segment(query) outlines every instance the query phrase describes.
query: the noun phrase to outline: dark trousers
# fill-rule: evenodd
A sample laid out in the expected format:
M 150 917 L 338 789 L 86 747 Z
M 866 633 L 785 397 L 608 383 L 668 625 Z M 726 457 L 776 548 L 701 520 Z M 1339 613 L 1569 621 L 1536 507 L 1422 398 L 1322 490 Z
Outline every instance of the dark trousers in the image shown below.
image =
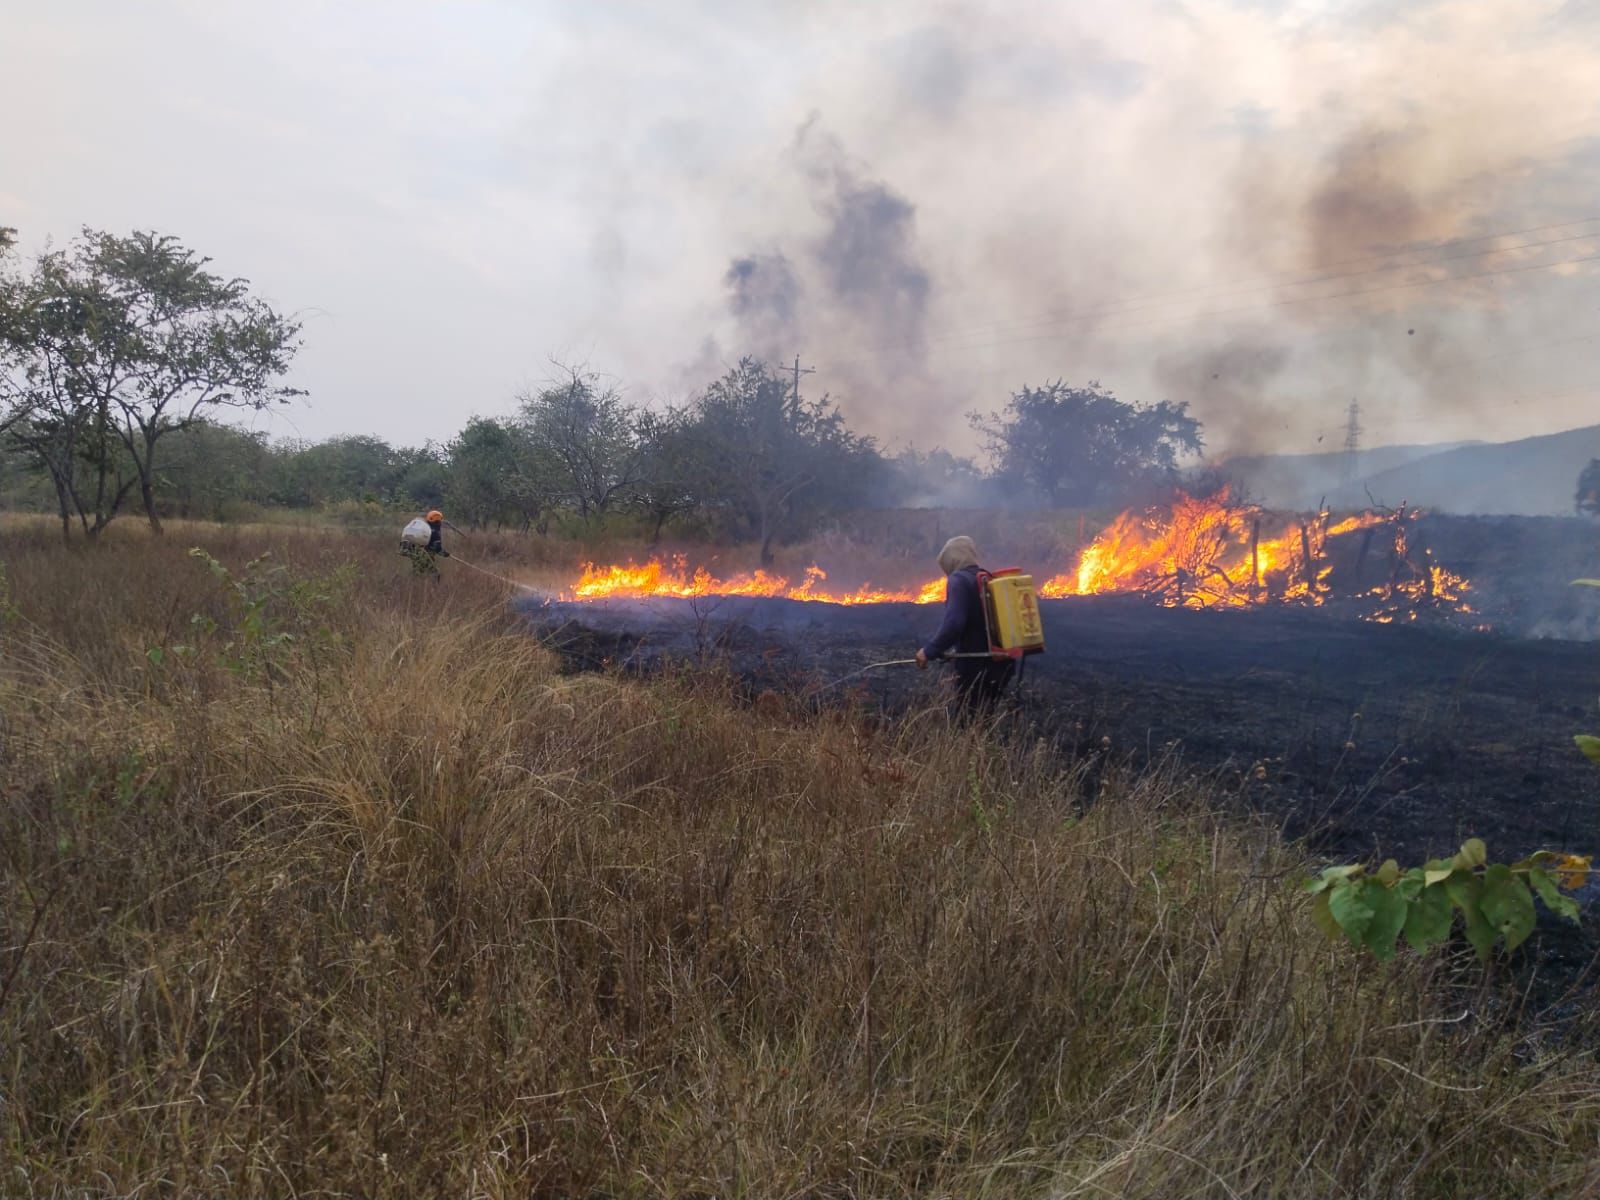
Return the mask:
M 985 662 L 959 661 L 956 665 L 957 696 L 956 711 L 960 716 L 983 716 L 993 711 L 1004 692 L 1014 672 L 1014 662 L 1008 659 Z

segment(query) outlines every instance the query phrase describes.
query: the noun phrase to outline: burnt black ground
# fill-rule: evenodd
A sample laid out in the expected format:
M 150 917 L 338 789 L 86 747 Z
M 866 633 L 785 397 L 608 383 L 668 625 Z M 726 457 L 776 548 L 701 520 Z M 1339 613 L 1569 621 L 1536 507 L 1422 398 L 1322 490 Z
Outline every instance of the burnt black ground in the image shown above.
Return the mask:
M 1483 837 L 1496 860 L 1509 861 L 1538 849 L 1600 850 L 1600 772 L 1575 751 L 1573 733 L 1600 731 L 1600 647 L 1593 643 L 1529 639 L 1422 624 L 1378 625 L 1319 610 L 1196 611 L 1165 609 L 1128 596 L 1042 602 L 1049 651 L 1030 659 L 1008 723 L 1016 734 L 1050 739 L 1067 756 L 1096 756 L 1141 764 L 1171 757 L 1208 780 L 1219 802 L 1267 816 L 1318 855 L 1343 861 L 1394 856 L 1405 866 L 1452 853 L 1467 836 Z M 755 687 L 804 694 L 876 660 L 907 657 L 937 622 L 938 608 L 885 604 L 850 608 L 776 600 L 650 601 L 545 606 L 533 615 L 577 663 L 649 666 L 663 659 L 717 658 Z M 899 667 L 869 673 L 816 695 L 819 703 L 850 696 L 893 712 L 936 699 L 941 674 Z M 1565 960 L 1568 973 L 1589 960 L 1596 938 L 1548 927 L 1549 952 Z
M 1600 727 L 1600 648 L 1588 643 L 1522 639 L 1419 625 L 1379 625 L 1309 610 L 1202 612 L 1159 608 L 1129 597 L 1043 601 L 1049 652 L 1030 659 L 1016 704 L 1019 718 L 1072 753 L 1098 751 L 1107 737 L 1118 754 L 1142 761 L 1176 751 L 1192 768 L 1235 781 L 1235 793 L 1281 818 L 1291 836 L 1307 836 L 1329 853 L 1360 856 L 1379 850 L 1406 861 L 1450 851 L 1466 836 L 1483 836 L 1499 854 L 1520 854 L 1546 845 L 1588 849 L 1600 834 L 1600 774 L 1576 753 L 1571 735 Z M 935 608 L 900 604 L 842 607 L 775 600 L 654 600 L 547 606 L 538 619 L 577 660 L 648 665 L 662 658 L 718 657 L 755 686 L 807 691 L 879 659 L 908 657 L 938 618 Z M 935 699 L 940 675 L 900 667 L 870 673 L 822 695 L 864 695 L 894 709 Z

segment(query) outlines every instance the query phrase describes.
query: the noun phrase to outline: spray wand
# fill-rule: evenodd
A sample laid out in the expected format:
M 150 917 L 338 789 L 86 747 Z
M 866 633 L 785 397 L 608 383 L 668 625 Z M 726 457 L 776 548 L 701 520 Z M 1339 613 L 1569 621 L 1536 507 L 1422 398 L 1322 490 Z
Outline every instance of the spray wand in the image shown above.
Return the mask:
M 532 591 L 537 590 L 528 585 L 519 583 L 462 559 L 457 555 L 453 554 L 449 556 L 450 560 L 517 589 Z
M 815 695 L 838 686 L 876 669 L 917 664 L 918 660 L 914 657 L 873 663 L 811 690 L 808 694 Z M 934 662 L 962 659 L 981 659 L 989 661 L 996 661 L 996 656 L 986 652 L 964 652 L 960 653 L 949 653 L 927 661 Z

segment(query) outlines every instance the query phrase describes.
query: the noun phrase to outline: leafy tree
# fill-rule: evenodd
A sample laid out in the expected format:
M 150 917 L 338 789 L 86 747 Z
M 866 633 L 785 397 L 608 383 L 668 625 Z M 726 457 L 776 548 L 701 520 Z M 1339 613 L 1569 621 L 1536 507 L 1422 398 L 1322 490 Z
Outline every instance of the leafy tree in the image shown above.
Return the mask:
M 563 498 L 560 465 L 532 439 L 523 423 L 479 417 L 472 419 L 448 448 L 446 495 L 449 505 L 475 527 L 515 520 L 524 533 L 533 528 L 545 533 L 550 515 Z
M 26 453 L 48 475 L 55 492 L 64 539 L 76 517 L 87 536 L 96 536 L 117 514 L 136 481 L 121 451 L 110 398 L 88 386 L 83 342 L 92 335 L 93 311 L 81 297 L 63 294 L 41 281 L 43 265 L 31 278 L 7 274 L 0 292 L 0 365 L 4 370 L 7 411 L 1 424 L 12 445 Z
M 851 434 L 841 415 L 826 397 L 813 401 L 803 400 L 784 377 L 757 361 L 746 357 L 695 400 L 685 432 L 686 461 L 692 465 L 693 486 L 713 505 L 726 511 L 761 547 L 761 562 L 771 564 L 773 541 L 802 534 L 822 512 L 849 507 L 858 502 L 876 482 L 880 459 L 872 440 Z
M 312 507 L 340 500 L 353 500 L 381 503 L 393 495 L 403 479 L 405 466 L 399 453 L 383 439 L 365 435 L 349 435 L 315 443 L 290 443 L 282 448 L 276 492 L 281 501 L 294 505 Z
M 430 442 L 419 448 L 401 448 L 395 454 L 397 471 L 395 482 L 385 497 L 386 503 L 417 508 L 434 508 L 444 502 L 448 478 L 448 465 L 444 453 Z
M 261 503 L 266 500 L 273 466 L 273 454 L 265 433 L 242 430 L 201 420 L 168 438 L 158 485 L 158 500 L 163 510 L 184 518 L 226 519 L 239 503 Z
M 888 507 L 982 507 L 992 501 L 993 484 L 973 460 L 937 448 L 926 453 L 909 446 L 887 458 L 885 462 L 884 485 L 878 501 Z
M 32 409 L 32 395 L 20 370 L 22 357 L 15 339 L 8 334 L 17 317 L 17 310 L 22 301 L 22 282 L 14 270 L 12 261 L 16 230 L 10 227 L 0 226 L 0 435 L 27 418 Z
M 628 499 L 640 478 L 645 451 L 636 434 L 639 411 L 626 403 L 615 388 L 604 386 L 597 376 L 569 368 L 567 378 L 521 398 L 520 424 L 535 455 L 553 474 L 552 483 L 566 502 L 571 504 L 586 523 Z
M 691 511 L 700 505 L 703 499 L 694 479 L 697 464 L 692 422 L 688 413 L 680 408 L 658 413 L 641 413 L 636 423 L 636 433 L 642 452 L 639 479 L 632 492 L 632 503 L 652 524 L 652 544 L 659 543 L 665 523 L 674 516 Z
M 41 254 L 31 276 L 11 291 L 0 330 L 20 365 L 40 434 L 33 444 L 49 461 L 59 489 L 76 490 L 69 468 L 84 454 L 97 464 L 96 499 L 92 505 L 98 528 L 115 516 L 125 490 L 105 440 L 113 436 L 121 445 L 152 529 L 161 530 L 156 501 L 158 449 L 165 438 L 224 408 L 261 409 L 302 393 L 278 383 L 298 347 L 299 325 L 250 295 L 246 281 L 219 277 L 204 269 L 209 261 L 173 239 L 139 231 L 125 238 L 86 228 L 70 248 Z
M 1580 514 L 1600 515 L 1600 459 L 1592 459 L 1580 474 L 1576 490 L 1575 507 Z
M 1136 487 L 1154 481 L 1171 481 L 1181 454 L 1198 452 L 1202 445 L 1199 422 L 1188 415 L 1187 403 L 1160 402 L 1151 406 L 1121 402 L 1095 381 L 1080 389 L 1059 381 L 1015 392 L 1004 411 L 969 415 L 972 426 L 982 434 L 996 473 L 1027 485 L 1053 505 L 1062 507 L 1121 501 Z
M 518 432 L 508 424 L 491 418 L 474 417 L 447 446 L 448 472 L 445 492 L 449 507 L 474 529 L 505 520 L 511 509 L 510 496 L 517 452 Z

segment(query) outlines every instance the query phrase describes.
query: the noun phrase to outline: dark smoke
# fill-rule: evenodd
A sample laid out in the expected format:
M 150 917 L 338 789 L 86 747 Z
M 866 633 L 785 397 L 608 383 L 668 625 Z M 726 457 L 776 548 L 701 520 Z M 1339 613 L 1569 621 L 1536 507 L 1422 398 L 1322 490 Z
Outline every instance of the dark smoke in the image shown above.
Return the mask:
M 1335 147 L 1324 164 L 1323 174 L 1306 201 L 1305 219 L 1310 267 L 1320 268 L 1414 242 L 1426 232 L 1423 209 L 1405 178 L 1407 147 L 1399 136 L 1374 129 L 1358 129 Z
M 803 288 L 789 259 L 781 253 L 775 252 L 735 258 L 724 275 L 729 308 L 737 322 L 743 344 L 739 350 L 769 359 L 778 359 L 789 353 L 798 337 L 798 320 Z
M 727 302 L 741 341 L 736 351 L 779 361 L 798 355 L 837 358 L 828 384 L 861 414 L 861 406 L 878 395 L 901 394 L 908 381 L 925 389 L 924 349 L 933 282 L 916 245 L 916 206 L 853 159 L 812 118 L 798 129 L 790 154 L 822 229 L 779 229 L 770 241 L 774 249 L 734 257 L 723 276 Z M 903 408 L 876 411 L 867 423 L 876 432 L 911 432 L 884 428 Z
M 1287 398 L 1273 391 L 1274 382 L 1288 364 L 1291 355 L 1280 345 L 1243 331 L 1226 343 L 1192 351 L 1178 351 L 1159 356 L 1154 365 L 1154 375 L 1166 399 L 1190 402 L 1196 416 L 1202 420 L 1208 449 L 1223 456 L 1273 448 L 1280 441 Z
M 801 126 L 795 141 L 795 156 L 813 189 L 813 203 L 829 222 L 826 232 L 810 246 L 810 253 L 824 283 L 828 299 L 850 317 L 850 326 L 903 348 L 908 356 L 920 347 L 924 332 L 931 286 L 929 273 L 919 260 L 915 243 L 915 206 L 883 182 L 863 177 L 863 171 L 849 159 L 836 139 L 818 130 L 814 119 Z
M 880 183 L 841 178 L 832 207 L 832 227 L 815 249 L 831 294 L 851 313 L 893 339 L 914 346 L 922 341 L 930 284 L 928 273 L 915 261 L 913 243 L 914 207 Z

